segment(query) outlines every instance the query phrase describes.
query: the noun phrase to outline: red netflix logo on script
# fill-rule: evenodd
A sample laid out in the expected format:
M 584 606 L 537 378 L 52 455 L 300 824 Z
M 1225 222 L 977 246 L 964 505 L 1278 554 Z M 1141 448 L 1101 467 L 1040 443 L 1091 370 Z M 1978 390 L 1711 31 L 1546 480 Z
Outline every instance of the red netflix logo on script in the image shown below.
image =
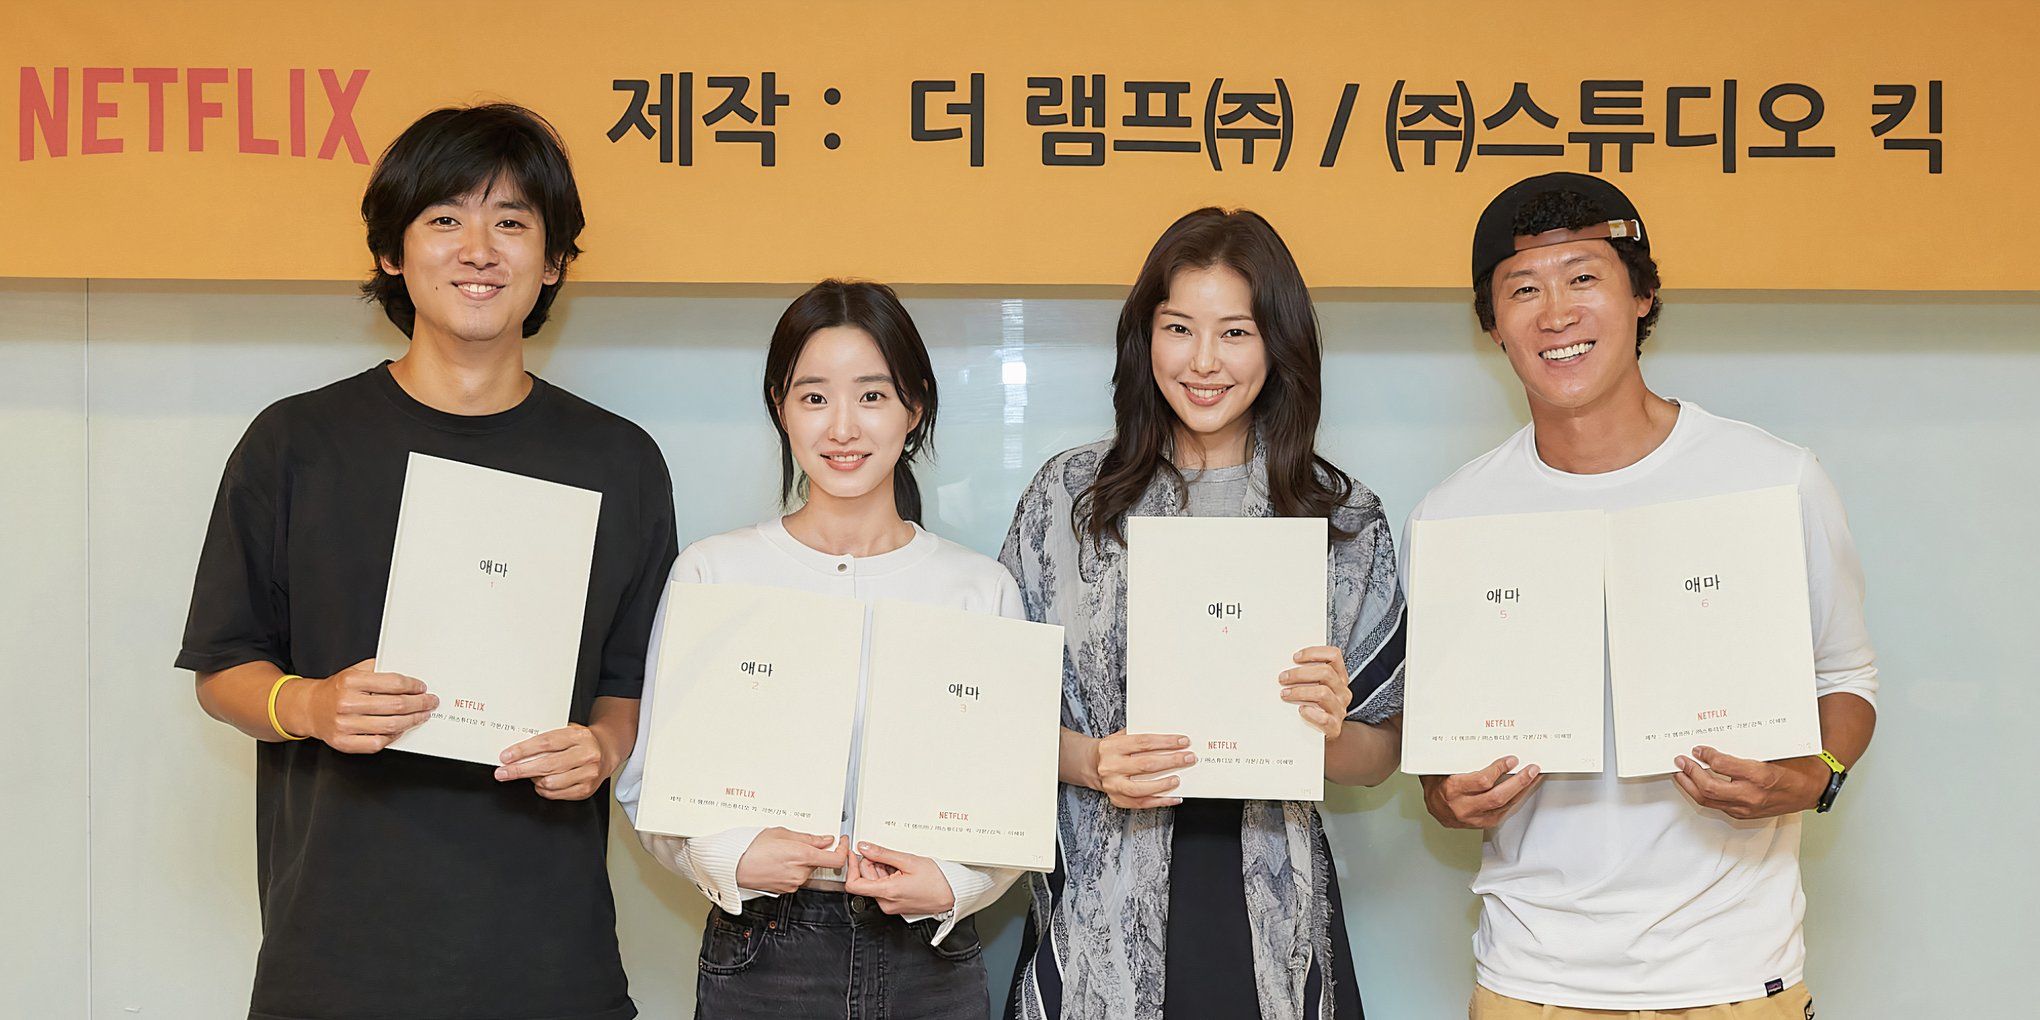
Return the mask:
M 235 126 L 233 144 L 241 154 L 280 155 L 287 143 L 289 156 L 333 160 L 344 147 L 349 160 L 366 166 L 369 159 L 353 115 L 370 73 L 366 68 L 343 72 L 333 68 L 295 68 L 258 74 L 254 68 L 196 67 L 20 67 L 18 160 L 33 161 L 39 149 L 49 157 L 64 157 L 75 152 L 83 156 L 126 152 L 131 139 L 120 134 L 120 106 L 123 101 L 146 104 L 148 152 L 165 152 L 173 135 L 168 129 L 172 105 L 182 108 L 184 129 L 180 151 L 206 152 L 210 121 L 223 122 L 211 140 L 216 148 L 227 144 L 224 125 L 231 109 Z M 281 106 L 288 118 L 285 137 L 265 137 L 257 132 L 256 111 Z M 316 150 L 310 144 L 314 128 L 320 133 Z M 315 79 L 320 96 L 313 99 L 310 87 Z

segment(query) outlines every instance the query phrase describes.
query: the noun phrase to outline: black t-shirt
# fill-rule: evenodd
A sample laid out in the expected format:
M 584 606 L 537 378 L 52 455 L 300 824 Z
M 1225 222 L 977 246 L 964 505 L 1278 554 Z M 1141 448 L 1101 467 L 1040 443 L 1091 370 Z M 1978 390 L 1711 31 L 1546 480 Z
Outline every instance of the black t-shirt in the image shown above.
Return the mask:
M 605 857 L 608 786 L 582 802 L 545 801 L 526 780 L 499 783 L 486 766 L 396 751 L 350 756 L 315 740 L 257 744 L 258 877 L 264 928 L 249 1016 L 271 1020 L 621 1020 L 635 1015 L 620 962 Z M 424 406 L 400 389 L 385 365 L 277 403 L 256 418 L 227 464 L 201 556 L 178 667 L 204 673 L 264 659 L 301 676 L 325 677 L 375 654 L 408 453 L 416 451 L 603 493 L 570 718 L 586 724 L 596 696 L 639 697 L 649 631 L 663 583 L 676 554 L 670 477 L 656 444 L 640 427 L 540 380 L 516 408 L 488 416 L 458 416 Z

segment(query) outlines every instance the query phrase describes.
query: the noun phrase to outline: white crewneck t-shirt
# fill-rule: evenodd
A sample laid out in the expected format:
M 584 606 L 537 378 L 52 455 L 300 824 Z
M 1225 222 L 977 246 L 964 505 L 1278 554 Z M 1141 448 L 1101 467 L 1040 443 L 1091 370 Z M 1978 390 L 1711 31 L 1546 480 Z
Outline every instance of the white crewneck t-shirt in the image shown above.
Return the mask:
M 1666 776 L 1618 780 L 1613 767 L 1598 775 L 1547 774 L 1541 786 L 1484 840 L 1482 865 L 1471 889 L 1482 897 L 1480 924 L 1473 940 L 1478 982 L 1498 994 L 1544 1004 L 1623 1011 L 1695 1007 L 1762 997 L 1773 980 L 1787 987 L 1802 980 L 1804 900 L 1798 863 L 1800 816 L 1742 821 L 1699 807 Z M 1816 670 L 1808 680 L 1820 697 L 1846 692 L 1875 704 L 1878 672 L 1863 618 L 1864 578 L 1839 496 L 1813 454 L 1746 423 L 1720 418 L 1686 402 L 1665 442 L 1633 465 L 1603 474 L 1571 475 L 1541 461 L 1531 425 L 1438 484 L 1415 509 L 1410 520 L 1591 509 L 1612 510 L 1785 485 L 1798 486 L 1802 508 Z M 1616 760 L 1610 696 L 1605 759 Z
M 859 600 L 895 599 L 1025 619 L 1015 580 L 997 561 L 914 526 L 914 538 L 897 550 L 869 557 L 831 555 L 802 544 L 778 518 L 699 540 L 680 552 L 667 584 L 730 583 L 776 586 Z M 661 864 L 695 882 L 701 893 L 729 914 L 741 914 L 743 901 L 775 894 L 739 887 L 736 877 L 738 862 L 763 828 L 745 827 L 693 839 L 639 832 L 640 841 Z M 932 940 L 939 943 L 957 921 L 996 901 L 1020 874 L 1017 870 L 973 867 L 937 860 L 956 898 L 952 911 L 938 916 L 941 923 Z M 641 794 L 644 764 L 650 740 L 650 715 L 658 679 L 659 640 L 668 599 L 662 594 L 647 661 L 637 743 L 616 781 L 616 799 L 634 823 Z M 862 664 L 841 831 L 851 832 L 867 677 Z M 811 886 L 841 889 L 839 872 L 818 872 Z M 730 726 L 761 725 L 759 720 L 732 719 Z

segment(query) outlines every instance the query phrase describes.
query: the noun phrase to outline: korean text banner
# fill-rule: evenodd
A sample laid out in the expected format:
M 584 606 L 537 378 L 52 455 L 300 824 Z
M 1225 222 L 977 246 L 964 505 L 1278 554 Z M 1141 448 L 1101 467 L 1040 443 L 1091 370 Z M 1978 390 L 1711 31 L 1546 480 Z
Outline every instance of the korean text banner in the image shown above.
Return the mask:
M 1470 231 L 1484 203 L 1511 180 L 1557 169 L 1606 174 L 1636 199 L 1671 287 L 2010 290 L 2040 288 L 2031 176 L 2040 156 L 2032 55 L 2040 51 L 2040 8 L 2028 2 L 1690 2 L 1558 10 L 1493 3 L 1026 3 L 507 3 L 451 10 L 409 3 L 139 5 L 107 1 L 26 5 L 7 16 L 0 66 L 0 276 L 355 280 L 370 270 L 357 208 L 373 160 L 406 124 L 433 107 L 505 98 L 540 111 L 559 127 L 574 157 L 590 222 L 576 279 L 796 283 L 841 274 L 918 283 L 1113 284 L 1130 280 L 1152 240 L 1175 216 L 1202 204 L 1253 207 L 1282 230 L 1314 286 L 1467 287 Z

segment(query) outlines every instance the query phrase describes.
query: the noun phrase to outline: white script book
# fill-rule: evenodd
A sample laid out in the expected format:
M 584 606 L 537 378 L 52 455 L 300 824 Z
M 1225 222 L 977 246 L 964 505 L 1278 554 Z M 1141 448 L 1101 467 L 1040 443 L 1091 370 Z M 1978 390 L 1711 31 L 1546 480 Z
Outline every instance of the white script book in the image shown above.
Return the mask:
M 1674 757 L 1703 744 L 1739 757 L 1768 760 L 1815 754 L 1820 741 L 1800 504 L 1796 487 L 1786 486 L 1631 509 L 1611 515 L 1607 581 L 1609 650 L 1619 776 L 1654 776 L 1674 771 Z
M 1054 868 L 1063 651 L 1062 627 L 897 600 L 884 600 L 874 605 L 855 817 L 855 840 L 959 863 L 1047 872 Z
M 866 608 L 862 602 L 776 586 L 670 583 L 657 644 L 657 681 L 653 690 L 645 770 L 636 827 L 643 831 L 691 837 L 747 826 L 778 826 L 818 836 L 839 834 L 856 704 Z
M 1295 652 L 1327 641 L 1327 522 L 1321 518 L 1234 518 L 1134 517 L 1127 519 L 1128 553 L 1127 723 L 1129 732 L 1184 734 L 1198 762 L 1178 772 L 1182 784 L 1169 794 L 1184 797 L 1317 801 L 1323 799 L 1323 734 L 1303 719 L 1296 704 L 1282 700 L 1278 674 L 1294 665 Z
M 417 677 L 440 702 L 431 718 L 390 744 L 390 748 L 494 766 L 510 745 L 569 723 L 602 493 L 414 452 L 409 455 L 376 657 L 377 670 Z
M 1545 772 L 1600 772 L 1604 767 L 1603 573 L 1608 518 L 1598 510 L 1416 521 L 1411 528 L 1407 658 L 1402 770 L 1414 775 L 1475 773 L 1508 754 Z

